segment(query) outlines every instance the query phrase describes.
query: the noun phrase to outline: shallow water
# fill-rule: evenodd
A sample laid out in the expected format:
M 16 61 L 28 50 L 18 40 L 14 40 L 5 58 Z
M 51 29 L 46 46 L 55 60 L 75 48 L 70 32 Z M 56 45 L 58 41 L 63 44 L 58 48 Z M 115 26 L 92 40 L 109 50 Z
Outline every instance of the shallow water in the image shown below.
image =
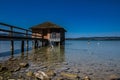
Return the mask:
M 38 49 L 30 51 L 28 52 L 30 53 L 26 56 L 28 57 L 27 59 L 31 61 L 32 64 L 37 65 L 41 62 L 50 64 L 66 62 L 69 64 L 71 64 L 67 66 L 79 69 L 81 71 L 80 75 L 82 76 L 89 75 L 94 80 L 108 80 L 109 76 L 114 75 L 118 75 L 116 76 L 120 77 L 120 45 L 120 41 L 88 41 L 70 40 L 66 40 L 65 46 L 58 47 L 54 47 L 53 49 L 49 47 L 45 47 Z M 3 49 L 5 52 L 4 48 L 7 49 L 10 47 L 6 46 L 5 45 L 8 45 L 8 43 L 6 43 L 5 42 L 4 47 L 2 45 L 3 43 L 0 44 L 0 49 Z M 20 48 L 20 44 L 17 44 L 16 47 L 18 49 Z M 1 58 L 2 56 L 1 57 L 2 52 L 1 51 L 0 56 Z
M 55 57 L 57 53 L 58 54 L 64 54 L 64 56 L 63 57 L 66 62 L 77 63 L 77 64 L 82 63 L 93 62 L 102 63 L 112 61 L 114 61 L 114 63 L 118 63 L 119 65 L 120 59 L 120 41 L 92 41 L 88 42 L 88 41 L 70 40 L 66 40 L 65 46 L 61 48 L 56 47 L 55 49 L 55 46 L 53 50 L 47 47 L 48 48 L 42 48 L 38 50 L 35 51 L 38 53 L 49 53 L 46 55 L 53 54 L 54 54 Z M 10 42 L 8 41 L 0 41 L 0 57 L 9 56 L 10 54 Z M 20 41 L 17 41 L 13 44 L 15 44 L 14 48 L 16 49 L 15 54 L 20 54 L 20 50 L 21 46 Z M 32 42 L 29 42 L 30 45 L 29 46 L 30 50 L 29 48 L 30 51 L 32 47 Z M 26 51 L 26 46 L 25 49 Z M 57 55 L 58 56 L 60 55 Z
M 85 41 L 73 41 L 75 40 L 71 41 L 72 40 L 68 41 L 70 40 L 66 41 L 65 50 L 65 61 L 71 63 L 72 63 L 78 66 L 81 71 L 82 72 L 86 75 L 95 76 L 95 80 L 96 80 L 98 76 L 99 80 L 101 78 L 105 78 L 100 80 L 108 80 L 109 76 L 114 75 L 116 75 L 120 77 L 120 48 L 119 50 L 120 46 L 120 41 L 89 41 L 91 42 Z
M 85 41 L 66 41 L 65 49 L 66 61 L 74 62 L 76 63 L 80 63 L 80 61 L 84 61 L 88 62 L 89 60 L 89 62 L 93 61 L 98 62 L 106 62 L 110 60 L 114 60 L 117 62 L 115 63 L 120 62 L 120 48 L 119 50 L 120 46 L 120 41 L 89 41 L 91 42 Z
M 11 48 L 10 41 L 1 41 L 0 39 L 0 60 L 3 60 L 8 58 L 12 56 L 11 53 Z M 21 55 L 21 41 L 14 41 L 14 56 L 18 56 Z M 32 48 L 32 41 L 29 41 L 29 50 L 33 49 Z M 26 40 L 25 43 L 24 50 L 26 51 L 27 50 L 26 45 Z

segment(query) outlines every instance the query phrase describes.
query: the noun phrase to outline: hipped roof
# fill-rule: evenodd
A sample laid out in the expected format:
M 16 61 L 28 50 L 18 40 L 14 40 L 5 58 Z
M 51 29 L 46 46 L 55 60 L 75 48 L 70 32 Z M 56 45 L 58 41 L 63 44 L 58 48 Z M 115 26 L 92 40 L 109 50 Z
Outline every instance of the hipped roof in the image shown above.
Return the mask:
M 44 29 L 57 28 L 55 29 L 59 28 L 57 29 L 63 29 L 66 33 L 66 30 L 62 27 L 58 26 L 58 25 L 51 22 L 46 22 L 39 24 L 31 27 L 31 29 Z

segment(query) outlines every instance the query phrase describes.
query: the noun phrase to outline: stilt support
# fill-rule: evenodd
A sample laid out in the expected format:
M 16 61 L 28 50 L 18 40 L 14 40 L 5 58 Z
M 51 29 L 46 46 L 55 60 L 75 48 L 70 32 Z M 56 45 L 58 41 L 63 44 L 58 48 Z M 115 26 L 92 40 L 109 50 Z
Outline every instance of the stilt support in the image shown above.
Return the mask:
M 15 56 L 14 55 L 14 42 L 15 41 L 11 40 L 11 57 Z
M 22 40 L 21 45 L 21 53 L 23 57 L 24 54 L 24 40 Z

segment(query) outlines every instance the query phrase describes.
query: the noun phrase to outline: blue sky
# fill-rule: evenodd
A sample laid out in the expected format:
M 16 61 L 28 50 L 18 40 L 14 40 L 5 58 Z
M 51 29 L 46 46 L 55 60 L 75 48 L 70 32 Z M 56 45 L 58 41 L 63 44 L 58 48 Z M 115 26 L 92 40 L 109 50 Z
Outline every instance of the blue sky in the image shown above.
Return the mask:
M 68 32 L 66 33 L 66 37 L 80 37 L 99 36 L 120 36 L 120 0 L 0 0 L 0 22 L 3 22 L 21 27 L 26 28 L 26 29 L 32 26 L 46 21 L 50 21 L 64 27 Z

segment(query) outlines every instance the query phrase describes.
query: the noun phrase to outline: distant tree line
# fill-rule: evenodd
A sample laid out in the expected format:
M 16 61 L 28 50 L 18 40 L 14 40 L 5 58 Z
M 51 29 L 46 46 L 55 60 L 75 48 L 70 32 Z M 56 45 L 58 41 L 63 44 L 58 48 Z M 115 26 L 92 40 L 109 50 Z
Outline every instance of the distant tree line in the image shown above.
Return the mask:
M 66 38 L 66 40 L 120 40 L 120 37 L 80 37 L 78 38 Z

